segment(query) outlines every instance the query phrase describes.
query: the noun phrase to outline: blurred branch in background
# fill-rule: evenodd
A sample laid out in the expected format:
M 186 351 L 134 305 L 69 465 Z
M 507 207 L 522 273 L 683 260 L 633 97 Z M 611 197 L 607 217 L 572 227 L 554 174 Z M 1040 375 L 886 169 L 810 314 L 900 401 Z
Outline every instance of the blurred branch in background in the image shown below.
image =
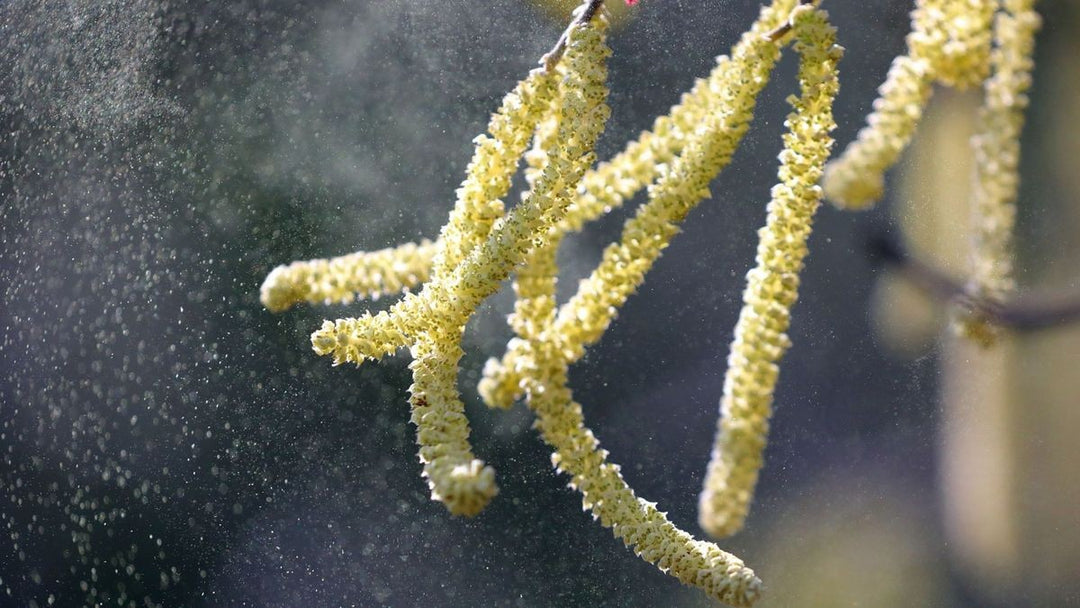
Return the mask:
M 867 245 L 869 255 L 896 270 L 914 286 L 943 306 L 955 306 L 963 309 L 969 314 L 980 316 L 1003 328 L 1019 332 L 1058 328 L 1080 320 L 1080 293 L 1074 290 L 1058 293 L 1019 293 L 1004 301 L 996 301 L 972 292 L 971 288 L 950 277 L 938 269 L 911 254 L 898 239 L 883 232 L 870 235 Z
M 1080 109 L 1080 75 L 1071 64 L 1080 53 L 1075 33 L 1080 27 L 1080 13 L 1074 4 L 1046 2 L 1043 9 L 1050 27 L 1041 41 L 1037 59 L 1044 79 L 1036 81 L 1034 117 L 1024 136 L 1024 156 L 1018 230 L 1021 236 L 1016 267 L 1021 293 L 983 310 L 1007 328 L 995 349 L 985 349 L 950 334 L 943 340 L 941 392 L 945 416 L 940 436 L 941 490 L 951 552 L 972 596 L 1003 606 L 1013 601 L 1039 605 L 1055 604 L 1080 592 L 1080 442 L 1075 441 L 1080 429 L 1080 375 L 1075 372 L 1080 355 L 1080 328 L 1075 323 L 1078 287 L 1075 260 L 1080 258 L 1080 178 L 1074 163 L 1079 154 L 1080 126 L 1072 118 Z M 904 172 L 898 206 L 894 210 L 916 257 L 927 260 L 922 269 L 907 265 L 902 273 L 931 286 L 939 301 L 918 303 L 895 278 L 886 277 L 880 286 L 876 309 L 880 325 L 891 343 L 918 350 L 942 319 L 940 298 L 971 293 L 958 278 L 965 266 L 972 210 L 961 202 L 969 200 L 968 181 L 956 177 L 971 174 L 966 143 L 973 132 L 978 100 L 970 95 L 947 95 L 927 116 Z

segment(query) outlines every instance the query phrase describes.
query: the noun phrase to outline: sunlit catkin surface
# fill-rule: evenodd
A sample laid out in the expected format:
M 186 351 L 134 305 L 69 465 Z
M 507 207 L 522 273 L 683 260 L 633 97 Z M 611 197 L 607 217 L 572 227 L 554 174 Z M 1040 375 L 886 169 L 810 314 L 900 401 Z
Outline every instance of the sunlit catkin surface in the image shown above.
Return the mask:
M 0 546 L 0 606 L 490 606 L 567 607 L 716 605 L 635 556 L 583 511 L 581 497 L 557 473 L 524 405 L 489 413 L 474 390 L 488 356 L 506 346 L 512 296 L 507 285 L 469 323 L 459 384 L 476 455 L 499 471 L 500 493 L 476 519 L 465 521 L 428 499 L 406 406 L 410 376 L 405 361 L 337 369 L 310 352 L 310 335 L 327 313 L 306 304 L 274 317 L 258 303 L 260 282 L 278 264 L 437 238 L 488 116 L 566 25 L 527 2 L 385 1 L 0 0 Z M 973 568 L 963 569 L 936 527 L 941 368 L 935 354 L 907 359 L 890 355 L 868 323 L 871 286 L 883 273 L 867 261 L 862 237 L 903 195 L 893 191 L 880 209 L 860 215 L 820 212 L 803 275 L 762 475 L 744 532 L 723 545 L 770 579 L 760 606 L 854 603 L 884 607 L 898 588 L 909 605 L 966 606 L 949 588 L 989 605 L 1022 603 Z M 588 424 L 635 491 L 662 502 L 670 522 L 694 534 L 703 465 L 712 444 L 727 350 L 771 189 L 796 64 L 783 61 L 738 152 L 606 333 L 568 372 Z M 1021 596 L 1032 605 L 1061 605 L 1075 598 L 1077 488 L 1075 356 L 1048 359 L 1080 342 L 1073 332 L 1054 330 L 1039 337 L 1021 360 L 1020 424 L 1008 428 L 1022 474 Z M 1050 151 L 1040 155 L 1026 142 L 1018 269 L 1023 285 L 1066 285 L 1075 279 L 1079 138 L 1073 131 L 1077 85 L 1076 3 L 1043 0 L 1046 22 L 1028 127 Z M 610 38 L 611 119 L 596 151 L 607 159 L 670 108 L 738 40 L 762 3 L 641 0 Z M 911 1 L 826 2 L 845 52 L 836 114 L 838 146 L 852 140 L 908 30 Z M 566 301 L 643 196 L 564 243 L 558 297 Z M 343 317 L 386 310 L 387 299 L 343 306 Z

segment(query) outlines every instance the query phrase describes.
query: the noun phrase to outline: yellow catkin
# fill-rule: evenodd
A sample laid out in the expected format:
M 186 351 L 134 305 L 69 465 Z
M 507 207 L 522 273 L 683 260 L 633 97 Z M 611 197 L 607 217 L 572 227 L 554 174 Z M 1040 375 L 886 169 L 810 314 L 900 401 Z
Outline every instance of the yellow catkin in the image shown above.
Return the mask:
M 579 230 L 587 223 L 618 207 L 651 182 L 681 153 L 704 119 L 714 111 L 716 98 L 731 85 L 730 58 L 721 55 L 708 77 L 697 80 L 691 90 L 683 94 L 678 104 L 671 108 L 669 114 L 656 118 L 651 130 L 642 132 L 637 140 L 630 142 L 623 151 L 586 174 L 564 223 L 564 230 Z M 774 0 L 769 6 L 763 7 L 759 17 L 732 52 L 731 57 L 745 55 L 748 48 L 757 46 L 766 34 L 782 24 L 796 4 L 798 0 Z
M 998 14 L 994 28 L 995 48 L 992 55 L 992 73 L 984 84 L 984 101 L 979 111 L 976 132 L 971 142 L 975 160 L 975 175 L 972 199 L 973 236 L 972 247 L 972 271 L 969 290 L 977 298 L 996 302 L 1014 290 L 1012 237 L 1016 214 L 1016 202 L 1019 185 L 1020 139 L 1031 81 L 1035 36 L 1041 22 L 1031 0 L 1007 0 L 1004 4 L 1005 10 Z M 984 345 L 992 345 L 998 332 L 981 314 L 969 313 L 959 315 L 955 326 L 960 333 Z
M 536 175 L 530 193 L 504 217 L 496 219 L 485 236 L 461 262 L 453 265 L 434 264 L 434 273 L 419 294 L 409 294 L 386 313 L 326 323 L 311 338 L 317 353 L 333 356 L 336 363 L 386 355 L 396 347 L 408 345 L 413 353 L 412 420 L 417 426 L 420 456 L 434 500 L 442 501 L 451 513 L 470 516 L 480 511 L 497 492 L 493 471 L 473 456 L 468 441 L 468 425 L 456 387 L 461 335 L 468 318 L 485 298 L 495 292 L 514 267 L 564 218 L 571 193 L 595 158 L 593 150 L 609 114 L 606 102 L 606 58 L 611 54 L 604 42 L 604 20 L 599 18 L 572 28 L 561 74 L 558 128 L 546 153 L 547 161 Z M 443 234 L 444 241 L 464 243 L 475 236 L 457 235 L 451 221 Z M 543 117 L 531 117 L 530 124 L 535 126 Z M 481 171 L 480 166 L 471 166 L 470 171 Z
M 683 152 L 672 161 L 665 174 L 650 188 L 649 199 L 625 225 L 621 240 L 605 249 L 601 263 L 588 279 L 581 282 L 577 293 L 560 308 L 554 325 L 547 333 L 548 339 L 557 341 L 568 361 L 573 362 L 583 355 L 585 347 L 599 339 L 610 324 L 617 310 L 638 287 L 689 211 L 709 194 L 708 184 L 730 160 L 752 118 L 757 96 L 767 83 L 772 69 L 781 54 L 779 46 L 764 36 L 788 19 L 795 2 L 779 1 L 763 9 L 759 18 L 733 49 L 730 58 L 723 55 L 696 103 L 711 108 L 698 117 L 699 123 L 695 129 L 681 133 Z M 525 354 L 529 348 L 528 341 L 513 340 L 502 360 L 488 360 L 478 390 L 485 402 L 494 407 L 508 407 L 522 394 Z
M 668 114 L 657 118 L 650 130 L 643 132 L 619 154 L 587 171 L 560 227 L 561 232 L 578 231 L 587 223 L 617 208 L 655 179 L 659 172 L 679 154 L 703 119 L 711 110 L 713 100 L 729 78 L 728 57 L 722 56 L 708 77 L 697 80 Z M 262 301 L 271 312 L 280 312 L 298 303 L 349 303 L 352 299 L 394 294 L 421 284 L 431 273 L 431 266 L 438 250 L 467 252 L 468 247 L 464 242 L 447 243 L 442 235 L 436 244 L 426 241 L 373 252 L 361 252 L 335 258 L 294 263 L 274 270 L 263 284 Z M 510 154 L 521 142 L 521 130 L 509 128 L 517 116 L 528 115 L 549 99 L 551 86 L 537 77 L 523 82 L 506 98 L 489 126 L 490 137 L 478 138 L 498 161 L 498 166 L 507 170 L 511 165 Z M 458 190 L 459 211 L 450 219 L 455 227 L 449 234 L 460 234 L 463 227 L 479 235 L 485 235 L 502 209 L 501 201 L 508 180 L 501 175 L 495 179 L 498 194 L 487 204 L 475 204 L 476 200 L 486 201 L 491 195 L 479 196 L 479 180 L 467 180 Z M 774 0 L 743 39 L 744 43 L 775 29 L 796 5 L 797 0 Z M 514 145 L 494 144 L 499 137 L 512 141 Z M 479 149 L 472 164 L 483 165 Z M 444 266 L 456 257 L 443 253 Z M 399 274 L 388 272 L 388 268 L 401 270 Z M 471 227 L 468 218 L 476 221 Z
M 989 60 L 992 43 L 992 24 L 999 0 L 922 0 L 912 14 L 913 30 L 906 39 L 912 57 L 927 61 L 936 81 L 948 86 L 963 89 L 980 84 L 989 73 Z
M 910 141 L 921 118 L 932 91 L 932 73 L 927 63 L 909 56 L 901 56 L 894 59 L 885 81 L 878 90 L 879 95 L 868 118 L 868 125 L 859 131 L 856 140 L 851 143 L 840 157 L 827 166 L 822 185 L 826 196 L 835 206 L 846 209 L 861 209 L 869 207 L 881 197 L 884 191 L 884 174 L 897 160 Z
M 528 252 L 523 263 L 516 271 L 513 286 L 516 298 L 513 313 L 509 315 L 508 322 L 517 336 L 514 341 L 539 339 L 541 333 L 549 324 L 554 315 L 557 277 L 556 254 L 565 232 L 561 230 L 550 230 L 544 243 L 539 243 Z M 548 151 L 556 134 L 561 112 L 558 108 L 562 99 L 556 99 L 551 116 L 538 126 L 533 148 L 525 157 L 527 164 L 525 174 L 530 190 L 524 196 L 529 196 L 543 170 L 549 162 Z M 520 394 L 520 386 L 516 388 L 504 395 L 492 395 L 490 403 L 498 402 L 507 409 Z
M 355 298 L 376 298 L 383 295 L 392 295 L 417 286 L 428 279 L 435 248 L 434 242 L 424 240 L 419 243 L 408 243 L 397 247 L 368 252 L 359 252 L 333 258 L 295 262 L 275 268 L 265 279 L 260 291 L 261 303 L 272 312 L 281 312 L 299 303 L 350 303 Z
M 600 448 L 597 438 L 584 424 L 581 406 L 573 401 L 571 392 L 566 385 L 567 362 L 549 345 L 538 341 L 534 373 L 528 377 L 528 403 L 538 416 L 535 425 L 546 442 L 556 449 L 551 461 L 558 470 L 571 476 L 571 486 L 581 492 L 583 506 L 639 556 L 685 584 L 697 587 L 713 598 L 735 607 L 751 606 L 762 593 L 762 582 L 740 559 L 709 542 L 699 540 L 675 526 L 655 504 L 638 497 L 621 476 L 619 465 L 607 461 L 607 451 Z
M 533 248 L 515 274 L 514 285 L 515 297 L 514 311 L 508 318 L 510 326 L 518 336 L 527 339 L 537 338 L 554 314 L 557 277 L 556 255 L 563 233 L 557 230 L 551 230 L 544 241 Z M 562 99 L 556 101 L 550 118 L 538 127 L 533 149 L 525 156 L 528 166 L 525 173 L 527 184 L 532 188 L 550 160 L 547 151 L 552 148 L 553 139 L 556 135 L 561 112 L 558 107 Z M 569 206 L 569 201 L 564 201 L 563 205 Z M 572 196 L 571 192 L 565 192 L 566 196 Z
M 699 524 L 710 534 L 721 538 L 740 530 L 747 513 L 762 462 L 778 369 L 777 364 L 790 343 L 786 333 L 797 292 L 813 216 L 820 204 L 821 190 L 817 184 L 832 146 L 832 103 L 838 89 L 836 64 L 842 52 L 835 44 L 835 32 L 819 11 L 800 6 L 793 20 L 801 59 L 799 74 L 801 97 L 789 99 L 794 109 L 787 119 L 778 183 L 773 189 L 765 226 L 760 230 L 755 268 L 748 273 L 742 308 L 731 345 L 721 404 L 721 417 L 699 504 Z
M 460 329 L 435 326 L 427 330 L 411 348 L 413 383 L 410 387 L 411 420 L 416 426 L 420 460 L 423 465 L 423 475 L 428 481 L 432 500 L 442 502 L 452 514 L 472 517 L 479 513 L 498 492 L 494 470 L 473 456 L 468 439 L 469 427 L 456 386 L 458 362 L 463 354 L 460 347 L 461 333 Z
M 499 110 L 493 114 L 488 125 L 488 133 L 474 138 L 475 152 L 467 168 L 467 176 L 456 192 L 457 202 L 440 234 L 437 251 L 433 261 L 434 273 L 444 274 L 463 261 L 480 242 L 487 237 L 494 223 L 504 212 L 502 200 L 509 190 L 520 159 L 527 148 L 538 121 L 543 118 L 557 87 L 554 71 L 534 70 L 505 97 Z
M 931 95 L 934 81 L 963 88 L 981 81 L 987 72 L 990 40 L 990 26 L 996 0 L 919 0 L 912 14 L 912 32 L 907 36 L 908 53 L 895 59 L 873 105 L 873 112 L 867 117 L 867 124 L 838 159 L 827 166 L 823 181 L 825 196 L 839 208 L 863 209 L 877 201 L 884 193 L 884 173 L 895 164 L 913 136 Z

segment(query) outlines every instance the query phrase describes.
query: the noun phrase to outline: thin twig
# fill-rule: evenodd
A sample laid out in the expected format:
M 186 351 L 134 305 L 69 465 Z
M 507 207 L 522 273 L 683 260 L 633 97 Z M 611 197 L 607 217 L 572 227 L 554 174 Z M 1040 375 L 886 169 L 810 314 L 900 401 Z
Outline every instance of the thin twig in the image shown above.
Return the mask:
M 765 34 L 765 38 L 771 42 L 775 42 L 791 31 L 793 27 L 791 20 L 790 19 L 770 32 Z M 817 4 L 817 0 L 801 0 L 799 5 L 813 5 Z
M 604 0 L 585 0 L 582 5 L 575 10 L 576 15 L 567 28 L 560 37 L 555 45 L 551 50 L 541 58 L 540 63 L 544 70 L 551 70 L 558 62 L 565 51 L 567 45 L 570 32 L 576 27 L 590 21 L 602 6 Z
M 1080 294 L 1074 290 L 1065 292 L 1018 294 L 1005 301 L 995 301 L 975 294 L 971 289 L 952 279 L 936 268 L 911 255 L 897 239 L 879 233 L 871 236 L 868 242 L 868 250 L 873 257 L 897 268 L 903 276 L 921 290 L 942 302 L 954 304 L 997 325 L 1017 331 L 1033 331 L 1067 325 L 1080 320 Z

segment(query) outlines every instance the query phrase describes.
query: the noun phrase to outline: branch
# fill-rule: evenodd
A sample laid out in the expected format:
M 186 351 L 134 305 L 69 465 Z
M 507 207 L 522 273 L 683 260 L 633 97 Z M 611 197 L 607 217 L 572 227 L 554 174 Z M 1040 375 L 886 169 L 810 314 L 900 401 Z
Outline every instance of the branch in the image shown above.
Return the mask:
M 867 247 L 871 256 L 898 270 L 907 280 L 936 300 L 957 305 L 985 318 L 992 323 L 1017 331 L 1032 331 L 1056 327 L 1080 321 L 1080 294 L 1075 291 L 1059 293 L 1037 293 L 1018 296 L 1004 301 L 995 301 L 973 294 L 971 290 L 925 262 L 912 256 L 898 240 L 882 233 L 877 233 L 868 238 Z
M 545 71 L 550 71 L 558 62 L 565 51 L 567 44 L 570 31 L 580 25 L 589 22 L 602 6 L 604 0 L 585 0 L 582 5 L 575 9 L 575 17 L 560 37 L 553 48 L 541 58 L 540 63 Z
M 772 31 L 766 34 L 765 33 L 765 38 L 770 41 L 775 42 L 791 31 L 793 27 L 791 20 L 789 20 Z M 800 5 L 816 5 L 819 0 L 800 0 Z

